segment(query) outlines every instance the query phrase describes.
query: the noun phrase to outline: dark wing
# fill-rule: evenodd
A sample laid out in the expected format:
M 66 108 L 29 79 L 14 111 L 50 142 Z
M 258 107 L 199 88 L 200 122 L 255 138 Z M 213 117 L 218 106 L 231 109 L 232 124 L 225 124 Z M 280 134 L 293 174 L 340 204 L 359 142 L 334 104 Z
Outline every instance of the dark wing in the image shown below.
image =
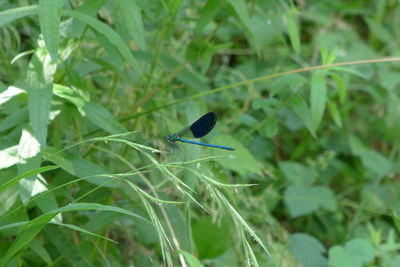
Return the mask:
M 204 136 L 208 134 L 214 127 L 218 118 L 214 112 L 209 112 L 201 117 L 190 126 L 190 129 L 192 133 L 195 138 L 199 138 Z

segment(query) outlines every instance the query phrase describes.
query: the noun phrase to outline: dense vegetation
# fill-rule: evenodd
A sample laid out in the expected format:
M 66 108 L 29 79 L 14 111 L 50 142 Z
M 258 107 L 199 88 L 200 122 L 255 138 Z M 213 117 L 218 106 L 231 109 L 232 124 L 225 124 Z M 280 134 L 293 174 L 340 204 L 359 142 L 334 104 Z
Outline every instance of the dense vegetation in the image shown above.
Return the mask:
M 195 1 L 115 0 L 48 0 L 32 1 L 4 0 L 0 5 L 0 266 L 246 266 L 400 266 L 400 185 L 400 77 L 399 73 L 400 35 L 400 4 L 395 0 L 365 1 L 307 1 L 221 0 Z M 165 143 L 164 136 L 178 131 L 209 111 L 217 112 L 219 119 L 215 129 L 201 141 L 236 148 L 230 151 L 185 144 L 174 150 Z

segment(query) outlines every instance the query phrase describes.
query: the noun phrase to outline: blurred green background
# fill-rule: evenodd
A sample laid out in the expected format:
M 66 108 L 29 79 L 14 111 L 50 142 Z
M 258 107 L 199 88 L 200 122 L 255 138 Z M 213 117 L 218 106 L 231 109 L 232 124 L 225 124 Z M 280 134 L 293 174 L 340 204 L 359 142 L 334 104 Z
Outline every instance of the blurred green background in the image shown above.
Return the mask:
M 0 7 L 0 266 L 336 266 L 400 266 L 400 175 L 400 74 L 400 63 L 400 4 L 395 0 L 355 1 L 173 0 L 75 0 L 2 0 Z M 176 132 L 210 110 L 216 112 L 219 118 L 215 130 L 200 141 L 234 147 L 234 152 L 186 144 L 174 152 L 165 143 L 164 136 Z

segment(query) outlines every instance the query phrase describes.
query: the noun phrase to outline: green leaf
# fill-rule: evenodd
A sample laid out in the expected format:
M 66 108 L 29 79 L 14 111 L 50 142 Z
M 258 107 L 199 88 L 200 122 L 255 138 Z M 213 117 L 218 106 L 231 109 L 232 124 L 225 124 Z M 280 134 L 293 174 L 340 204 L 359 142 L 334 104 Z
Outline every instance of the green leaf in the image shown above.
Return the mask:
M 309 214 L 323 207 L 329 210 L 336 210 L 336 201 L 332 192 L 329 188 L 320 186 L 312 186 L 314 187 L 299 185 L 293 185 L 286 188 L 284 195 L 284 200 L 289 212 L 291 217 L 298 217 L 304 215 Z
M 196 245 L 200 260 L 201 259 L 212 259 L 218 256 L 223 254 L 230 246 L 231 241 L 229 237 L 229 225 L 228 221 L 222 224 L 213 223 L 211 217 L 203 217 L 193 225 L 192 230 L 193 238 Z
M 311 113 L 313 129 L 316 130 L 321 122 L 323 117 L 327 100 L 327 90 L 325 78 L 325 72 L 319 71 L 315 71 L 312 76 L 312 80 L 310 97 Z
M 341 104 L 345 104 L 347 96 L 347 88 L 343 80 L 342 76 L 335 74 L 331 74 L 331 76 L 335 82 L 336 87 L 338 91 L 339 99 Z
M 266 118 L 265 128 L 264 132 L 267 137 L 271 138 L 275 136 L 278 132 L 278 123 L 275 117 L 270 117 Z
M 18 19 L 26 16 L 30 16 L 38 14 L 39 9 L 37 5 L 31 5 L 33 6 L 28 6 L 5 10 L 7 11 L 0 12 L 0 27 L 1 27 L 14 21 Z
M 162 63 L 168 71 L 169 70 L 174 69 L 178 69 L 179 71 L 177 75 L 176 73 L 176 78 L 181 82 L 190 87 L 195 89 L 200 92 L 210 90 L 206 77 L 205 77 L 188 66 L 182 68 L 183 63 L 179 61 L 172 57 L 165 55 L 161 55 L 160 58 Z
M 195 256 L 188 252 L 181 250 L 177 251 L 184 256 L 186 260 L 190 267 L 204 267 L 204 266 Z
M 341 128 L 342 127 L 342 123 L 341 118 L 339 112 L 335 103 L 331 101 L 328 101 L 328 108 L 333 119 L 336 125 Z
M 142 217 L 136 214 L 124 209 L 117 207 L 109 206 L 93 203 L 72 203 L 64 207 L 53 210 L 52 211 L 39 216 L 27 223 L 19 232 L 15 240 L 10 247 L 0 262 L 0 265 L 5 265 L 11 258 L 14 255 L 19 251 L 23 249 L 57 214 L 64 212 L 76 211 L 85 210 L 92 210 L 111 211 L 125 214 L 135 218 L 146 220 Z
M 126 132 L 128 132 L 109 111 L 101 105 L 95 102 L 90 101 L 86 103 L 85 104 L 83 109 L 89 120 L 95 124 L 95 125 L 104 130 L 112 134 L 116 134 Z
M 365 20 L 368 26 L 368 27 L 372 34 L 374 36 L 381 41 L 388 44 L 392 42 L 393 38 L 392 35 L 382 24 L 371 19 L 366 17 Z
M 366 264 L 370 262 L 374 259 L 375 254 L 375 250 L 373 246 L 370 241 L 360 238 L 356 238 L 358 239 L 353 239 L 346 244 L 346 250 L 354 255 L 358 255 L 357 256 L 360 260 L 362 263 Z
M 325 249 L 323 245 L 314 237 L 304 233 L 298 233 L 290 235 L 290 243 L 288 249 L 290 252 L 303 266 L 312 267 L 327 266 L 327 259 L 322 255 L 325 253 Z
M 395 92 L 396 89 L 400 83 L 400 78 L 397 72 L 393 71 L 384 71 L 378 73 L 379 75 L 380 84 L 387 90 L 393 92 Z
M 27 86 L 29 114 L 33 132 L 43 149 L 46 145 L 47 133 L 52 96 L 52 86 L 53 76 L 56 70 L 56 65 L 52 63 L 46 51 L 40 49 L 33 56 L 28 66 L 27 81 Z
M 43 157 L 47 160 L 53 163 L 69 173 L 80 178 L 85 178 L 85 181 L 98 185 L 111 188 L 115 188 L 120 187 L 120 182 L 114 179 L 107 177 L 98 177 L 102 175 L 107 176 L 108 172 L 105 169 L 94 163 L 85 159 L 66 154 L 58 151 L 52 147 L 48 147 L 43 153 Z
M 378 177 L 376 178 L 381 178 L 388 174 L 391 171 L 392 167 L 392 163 L 382 154 L 376 151 L 372 150 L 368 150 L 361 154 L 361 159 L 364 167 Z
M 12 256 L 14 255 L 25 247 L 43 228 L 56 214 L 44 214 L 34 219 L 24 226 L 10 246 L 0 262 L 0 266 L 3 266 L 8 263 Z
M 313 180 L 312 173 L 311 169 L 307 167 L 302 164 L 295 162 L 288 161 L 284 161 L 279 163 L 279 167 L 280 169 L 283 173 L 286 179 L 293 184 L 302 185 L 311 185 L 311 184 Z
M 109 41 L 111 43 L 116 47 L 121 54 L 121 56 L 127 60 L 127 61 L 136 71 L 141 72 L 141 70 L 132 53 L 129 48 L 121 38 L 114 30 L 104 23 L 101 22 L 82 13 L 77 12 L 69 10 L 62 10 L 62 15 L 70 16 L 79 20 L 89 25 L 95 30 L 105 36 Z
M 29 244 L 29 248 L 37 254 L 42 259 L 47 263 L 45 264 L 51 265 L 52 261 L 52 260 L 49 254 L 46 249 L 42 244 L 42 243 L 37 240 L 38 239 L 33 239 Z
M 4 103 L 8 102 L 10 100 L 14 97 L 20 94 L 26 93 L 25 92 L 25 91 L 19 88 L 13 86 L 9 86 L 6 90 L 0 93 L 0 106 Z
M 318 203 L 312 197 L 312 191 L 309 187 L 298 185 L 293 185 L 287 187 L 284 194 L 284 200 L 289 212 L 290 216 L 294 218 L 294 217 L 298 217 L 304 215 L 309 214 L 318 209 Z
M 169 10 L 171 15 L 174 17 L 176 16 L 176 14 L 184 1 L 185 0 L 176 0 L 172 1 L 168 1 L 168 10 Z
M 196 31 L 199 32 L 215 17 L 219 10 L 222 3 L 222 0 L 208 0 L 201 10 L 199 18 L 197 20 Z
M 311 112 L 306 102 L 302 97 L 298 96 L 294 96 L 291 100 L 290 104 L 292 108 L 296 114 L 302 121 L 314 138 L 316 136 L 315 131 L 315 130 L 312 123 Z
M 146 49 L 144 34 L 144 30 L 142 18 L 141 13 L 141 8 L 137 4 L 135 0 L 117 0 L 119 11 L 121 14 L 121 19 L 125 25 L 127 29 L 130 36 L 142 50 Z
M 228 4 L 232 7 L 234 11 L 240 20 L 246 27 L 249 31 L 251 23 L 249 14 L 248 9 L 244 0 L 227 0 Z
M 84 92 L 74 87 L 69 87 L 57 84 L 53 84 L 53 94 L 57 96 L 67 100 L 73 104 L 79 109 L 83 109 L 85 105 L 85 103 L 89 101 L 89 99 L 84 93 Z
M 5 131 L 19 125 L 23 125 L 28 118 L 28 111 L 27 107 L 25 107 L 13 113 L 9 116 L 5 118 L 1 123 L 0 121 L 0 132 Z M 0 164 L 2 163 L 0 160 Z M 1 165 L 0 167 L 1 169 Z
M 106 4 L 107 0 L 89 0 L 91 1 L 86 1 L 82 3 L 77 8 L 76 6 L 75 11 L 85 14 L 92 17 L 95 17 L 96 15 L 102 7 Z M 74 20 L 72 25 L 71 27 L 70 36 L 73 37 L 77 38 L 81 38 L 83 31 L 85 30 L 86 24 L 78 20 Z
M 368 151 L 368 150 L 356 136 L 352 135 L 351 134 L 348 138 L 349 145 L 351 150 L 354 155 L 361 156 Z
M 359 238 L 358 239 L 354 239 L 348 242 L 345 247 L 341 246 L 336 246 L 332 247 L 329 251 L 329 264 L 335 267 L 341 267 L 362 266 L 369 263 L 374 259 L 375 255 L 375 250 L 370 241 L 365 239 Z
M 223 145 L 235 148 L 235 151 L 228 151 L 220 149 L 214 149 L 213 154 L 218 156 L 222 156 L 224 157 L 216 161 L 225 168 L 236 171 L 242 175 L 252 173 L 261 173 L 261 168 L 260 164 L 249 151 L 240 143 L 231 137 L 223 135 L 219 135 L 211 139 L 211 143 L 214 144 Z M 240 162 L 240 164 L 237 163 Z
M 362 262 L 356 257 L 350 253 L 345 250 L 342 246 L 333 246 L 329 251 L 329 262 L 330 266 L 335 267 L 362 267 Z
M 64 0 L 39 0 L 39 19 L 41 31 L 47 48 L 54 62 L 56 62 L 58 58 L 59 36 L 59 28 L 61 15 L 60 12 L 62 7 L 64 3 Z
M 15 185 L 21 180 L 28 177 L 35 176 L 41 173 L 56 169 L 59 167 L 55 166 L 44 166 L 46 167 L 42 167 L 30 170 L 22 174 L 15 177 L 0 185 L 0 194 L 1 194 L 6 190 Z
M 292 46 L 296 54 L 298 55 L 301 53 L 301 49 L 300 34 L 299 25 L 297 17 L 297 12 L 295 9 L 291 9 L 286 15 L 287 24 L 289 37 Z

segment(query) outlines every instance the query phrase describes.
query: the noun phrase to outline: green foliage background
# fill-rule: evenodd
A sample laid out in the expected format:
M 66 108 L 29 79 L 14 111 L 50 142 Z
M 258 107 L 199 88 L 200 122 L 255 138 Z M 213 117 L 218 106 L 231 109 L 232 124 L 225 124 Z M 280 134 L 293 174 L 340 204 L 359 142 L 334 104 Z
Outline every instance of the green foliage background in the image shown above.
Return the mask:
M 397 1 L 318 1 L 210 0 L 206 1 L 86 0 L 60 0 L 20 1 L 5 0 L 0 5 L 0 266 L 245 266 L 400 266 L 399 220 L 400 106 L 399 76 L 400 7 Z M 205 142 L 235 147 L 233 152 L 182 144 L 183 149 L 172 153 L 162 137 L 190 124 L 207 111 L 215 111 L 220 117 L 214 132 L 205 138 Z

